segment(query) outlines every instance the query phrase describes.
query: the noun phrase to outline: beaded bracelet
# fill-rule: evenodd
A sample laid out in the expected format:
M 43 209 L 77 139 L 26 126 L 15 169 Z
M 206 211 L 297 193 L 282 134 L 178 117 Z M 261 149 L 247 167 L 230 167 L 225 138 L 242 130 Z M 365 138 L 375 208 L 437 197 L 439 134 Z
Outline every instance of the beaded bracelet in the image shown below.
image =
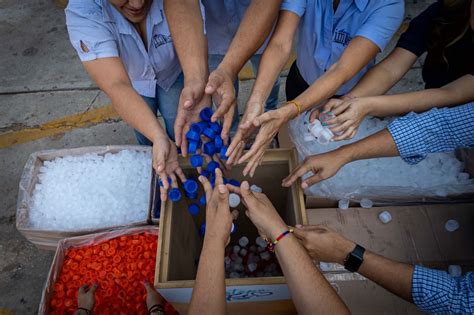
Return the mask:
M 280 241 L 282 239 L 289 234 L 294 232 L 294 229 L 290 229 L 285 231 L 281 234 L 272 242 L 267 241 L 268 243 L 268 248 L 270 252 L 274 252 L 275 251 L 275 247 Z
M 298 117 L 301 113 L 301 105 L 296 102 L 297 101 L 291 100 L 293 101 L 288 101 L 287 104 L 293 104 L 296 108 L 298 113 Z

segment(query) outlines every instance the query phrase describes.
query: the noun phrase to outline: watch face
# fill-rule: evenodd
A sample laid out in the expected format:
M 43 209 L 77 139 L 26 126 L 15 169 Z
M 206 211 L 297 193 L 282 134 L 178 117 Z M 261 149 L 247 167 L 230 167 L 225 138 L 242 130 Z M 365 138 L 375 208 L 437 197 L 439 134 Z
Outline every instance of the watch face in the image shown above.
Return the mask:
M 348 271 L 354 272 L 358 271 L 358 270 L 361 265 L 363 261 L 363 255 L 365 251 L 366 250 L 362 247 L 356 244 L 356 248 L 350 253 L 346 259 L 344 266 Z

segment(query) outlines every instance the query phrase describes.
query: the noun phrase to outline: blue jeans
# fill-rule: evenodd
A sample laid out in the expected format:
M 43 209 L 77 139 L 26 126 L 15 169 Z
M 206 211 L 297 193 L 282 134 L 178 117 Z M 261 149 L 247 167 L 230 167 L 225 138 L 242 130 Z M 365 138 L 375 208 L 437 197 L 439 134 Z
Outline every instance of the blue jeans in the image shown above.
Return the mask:
M 265 106 L 265 111 L 276 109 L 278 102 L 278 98 L 280 86 L 280 78 L 278 77 L 275 82 Z M 222 61 L 224 57 L 224 55 L 209 54 L 208 59 L 209 72 L 215 70 Z M 259 66 L 261 59 L 261 55 L 254 55 L 250 59 L 254 73 L 257 74 Z M 238 126 L 239 121 L 239 117 L 238 106 L 236 106 L 231 130 L 234 134 Z M 237 96 L 239 91 L 239 85 L 238 80 L 234 80 L 234 86 Z
M 142 96 L 143 99 L 155 115 L 158 116 L 158 110 L 164 120 L 165 128 L 168 135 L 174 142 L 174 123 L 176 118 L 180 95 L 184 85 L 184 77 L 182 72 L 171 87 L 166 91 L 158 85 L 156 87 L 156 95 L 154 98 L 150 97 Z M 135 133 L 137 141 L 140 145 L 146 145 L 151 146 L 152 142 L 135 129 Z

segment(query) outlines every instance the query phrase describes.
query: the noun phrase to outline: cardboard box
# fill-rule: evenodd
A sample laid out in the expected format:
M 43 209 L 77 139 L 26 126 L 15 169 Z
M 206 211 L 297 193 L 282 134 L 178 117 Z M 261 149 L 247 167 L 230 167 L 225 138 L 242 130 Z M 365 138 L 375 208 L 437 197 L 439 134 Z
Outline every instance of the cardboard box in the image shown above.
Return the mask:
M 457 264 L 462 266 L 464 272 L 474 270 L 474 252 L 472 248 L 472 240 L 474 236 L 474 204 L 465 204 L 426 205 L 410 206 L 376 207 L 371 209 L 353 208 L 342 210 L 336 208 L 308 209 L 308 220 L 310 224 L 322 224 L 332 229 L 372 251 L 388 258 L 403 262 L 422 265 L 426 267 L 446 270 L 450 264 Z M 353 274 L 346 271 L 340 265 L 332 264 L 333 271 L 324 272 L 326 277 L 337 291 L 354 314 L 422 314 L 415 306 L 401 299 L 372 282 L 357 274 Z M 456 219 L 461 227 L 455 232 L 447 232 L 444 227 L 445 222 L 450 219 Z M 378 218 L 378 214 L 385 209 L 391 213 L 393 220 L 387 224 L 383 224 Z
M 155 278 L 155 285 L 163 296 L 179 310 L 185 312 L 191 297 L 202 245 L 202 241 L 198 232 L 200 225 L 204 222 L 205 216 L 203 209 L 197 218 L 193 218 L 187 211 L 189 201 L 184 199 L 177 203 L 166 202 L 162 205 L 160 233 L 158 245 L 157 264 Z M 296 185 L 290 188 L 281 188 L 281 181 L 296 165 L 296 154 L 294 150 L 277 149 L 267 151 L 261 165 L 250 182 L 262 187 L 284 219 L 289 224 L 303 224 L 307 222 L 302 190 Z M 259 309 L 263 312 L 272 309 L 276 315 L 279 308 L 286 313 L 290 310 L 294 310 L 290 298 L 289 292 L 283 277 L 270 277 L 266 278 L 252 278 L 226 279 L 227 299 L 229 303 L 228 312 L 241 314 L 243 309 L 250 308 L 252 314 L 257 314 Z M 237 232 L 232 235 L 231 243 L 235 242 L 243 235 L 248 236 L 250 240 L 258 235 L 255 227 L 242 212 L 235 224 Z M 241 181 L 243 166 L 233 167 L 227 178 L 234 178 Z M 184 172 L 188 175 L 196 174 L 189 164 L 181 164 Z M 202 187 L 198 195 L 202 195 Z M 239 209 L 244 209 L 240 204 Z
M 70 149 L 50 150 L 36 152 L 31 154 L 26 164 L 20 181 L 16 217 L 16 227 L 28 240 L 39 248 L 49 250 L 55 250 L 60 240 L 69 237 L 84 235 L 109 230 L 126 226 L 141 226 L 151 223 L 151 214 L 153 208 L 156 191 L 155 186 L 155 176 L 151 167 L 150 172 L 152 173 L 150 187 L 150 199 L 147 219 L 140 222 L 130 222 L 130 224 L 119 226 L 110 226 L 101 228 L 89 229 L 81 229 L 73 231 L 48 230 L 42 229 L 32 228 L 29 223 L 29 215 L 34 189 L 38 181 L 38 176 L 39 170 L 45 161 L 49 161 L 59 157 L 68 156 L 78 156 L 90 153 L 95 153 L 101 155 L 108 153 L 116 153 L 123 150 L 133 150 L 151 153 L 151 147 L 131 145 L 118 145 L 114 146 L 106 146 L 86 147 Z

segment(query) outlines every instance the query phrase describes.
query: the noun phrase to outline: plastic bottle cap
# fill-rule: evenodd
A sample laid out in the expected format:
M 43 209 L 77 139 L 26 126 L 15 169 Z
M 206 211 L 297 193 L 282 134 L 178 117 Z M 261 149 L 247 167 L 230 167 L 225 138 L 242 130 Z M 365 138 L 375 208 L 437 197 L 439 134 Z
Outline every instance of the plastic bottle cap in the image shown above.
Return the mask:
M 240 246 L 242 247 L 246 247 L 249 243 L 249 239 L 245 236 L 244 236 L 240 238 L 239 241 L 238 240 Z
M 226 155 L 226 154 L 228 147 L 223 145 L 220 150 L 220 157 L 222 160 L 226 160 L 229 158 Z
M 199 188 L 198 184 L 195 180 L 191 179 L 188 179 L 184 184 L 184 188 L 187 193 L 193 193 L 197 192 L 198 188 Z
M 201 175 L 207 178 L 209 178 L 211 175 L 212 174 L 208 171 L 204 169 L 201 171 Z
M 324 127 L 324 125 L 327 125 L 327 121 L 332 119 L 336 117 L 335 114 L 330 111 L 326 112 L 321 112 L 319 115 L 319 119 Z
M 207 166 L 207 170 L 212 173 L 214 173 L 217 168 L 219 168 L 219 164 L 217 162 L 213 161 L 212 161 L 210 162 L 209 162 Z
M 199 205 L 204 206 L 206 205 L 206 196 L 204 195 L 202 195 L 199 200 Z
M 235 233 L 236 229 L 234 223 L 232 223 L 231 230 L 231 234 Z
M 445 229 L 449 232 L 453 232 L 460 228 L 459 222 L 453 219 L 449 219 L 445 224 Z
M 199 210 L 200 210 L 198 205 L 193 203 L 188 206 L 188 210 L 191 215 L 195 216 L 199 214 Z
M 384 211 L 380 213 L 378 217 L 379 217 L 380 221 L 384 223 L 385 224 L 389 223 L 392 219 L 392 218 L 391 214 L 387 211 Z
M 203 121 L 210 122 L 212 116 L 214 112 L 213 111 L 210 107 L 205 107 L 207 108 L 203 108 L 200 113 L 200 117 Z
M 309 125 L 309 130 L 312 135 L 317 138 L 317 141 L 321 144 L 327 144 L 332 138 L 334 136 L 331 131 L 327 128 L 323 127 L 320 121 L 318 120 L 314 120 L 314 122 Z
M 196 154 L 196 155 L 191 156 L 190 161 L 191 165 L 196 168 L 197 167 L 199 167 L 203 165 L 203 159 L 201 155 Z
M 262 188 L 254 184 L 250 186 L 250 190 L 257 193 L 262 193 L 263 189 L 262 191 Z
M 216 135 L 215 131 L 210 128 L 208 128 L 203 131 L 203 135 L 212 140 L 216 137 Z
M 347 199 L 342 199 L 340 200 L 339 200 L 338 204 L 338 208 L 344 210 L 348 209 L 349 207 L 350 201 Z
M 203 238 L 205 234 L 206 226 L 206 224 L 204 223 L 200 226 L 199 233 L 200 237 Z
M 362 198 L 360 202 L 360 206 L 363 208 L 364 208 L 368 209 L 373 207 L 373 203 L 370 199 L 364 198 Z
M 235 179 L 230 179 L 229 182 L 229 184 L 237 187 L 240 187 L 240 182 Z
M 222 130 L 222 128 L 218 122 L 215 122 L 211 123 L 209 127 L 217 134 L 221 132 Z
M 173 188 L 169 191 L 168 195 L 171 201 L 172 200 L 174 202 L 181 200 L 182 196 L 180 190 L 177 188 Z
M 223 141 L 221 137 L 222 136 L 216 135 L 215 140 L 214 138 L 214 142 L 216 149 L 220 150 L 221 149 L 223 145 Z
M 233 193 L 229 194 L 229 205 L 231 208 L 235 208 L 238 207 L 241 201 L 239 195 L 235 194 L 236 193 Z
M 330 141 L 334 136 L 334 135 L 328 128 L 324 128 L 321 132 L 319 138 L 318 136 L 318 141 L 319 143 L 324 145 L 329 143 Z
M 200 127 L 196 124 L 192 124 L 189 131 L 186 133 L 186 137 L 188 140 L 195 141 L 199 141 L 200 139 L 200 135 L 201 131 Z
M 212 157 L 214 155 L 215 151 L 215 146 L 213 142 L 208 142 L 204 144 L 204 153 L 207 155 Z
M 202 144 L 201 140 L 197 141 L 189 141 L 188 146 L 188 152 L 191 154 L 195 154 L 198 149 L 201 148 Z

